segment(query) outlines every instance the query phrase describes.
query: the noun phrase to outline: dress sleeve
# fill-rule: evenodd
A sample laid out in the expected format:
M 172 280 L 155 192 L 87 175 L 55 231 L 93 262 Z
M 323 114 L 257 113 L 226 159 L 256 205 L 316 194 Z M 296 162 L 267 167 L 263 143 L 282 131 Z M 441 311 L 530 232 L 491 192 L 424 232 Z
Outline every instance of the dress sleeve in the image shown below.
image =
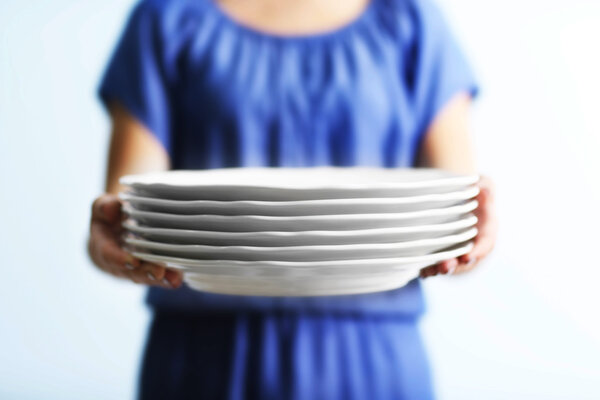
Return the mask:
M 100 84 L 99 93 L 100 98 L 105 106 L 112 102 L 117 102 L 125 108 L 154 134 L 168 152 L 170 148 L 170 111 L 169 84 L 166 76 L 163 56 L 164 48 L 164 42 L 160 27 L 160 14 L 149 0 L 141 0 L 133 10 L 130 15 L 123 33 L 109 62 Z
M 419 125 L 423 135 L 437 115 L 454 96 L 460 93 L 469 93 L 473 99 L 478 93 L 479 89 L 473 72 L 458 42 L 440 9 L 430 0 L 416 0 L 420 7 L 420 23 L 418 29 L 418 48 L 416 56 L 416 78 L 415 93 L 416 107 L 421 118 Z

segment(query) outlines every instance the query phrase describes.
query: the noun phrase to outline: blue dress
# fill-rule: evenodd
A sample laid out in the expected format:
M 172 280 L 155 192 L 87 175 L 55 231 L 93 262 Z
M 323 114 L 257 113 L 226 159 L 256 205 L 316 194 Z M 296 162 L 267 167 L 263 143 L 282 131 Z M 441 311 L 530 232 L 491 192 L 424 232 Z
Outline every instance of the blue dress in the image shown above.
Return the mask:
M 424 133 L 441 108 L 462 91 L 474 95 L 477 89 L 470 69 L 439 10 L 428 0 L 373 0 L 356 20 L 334 31 L 304 36 L 281 36 L 255 30 L 231 19 L 210 0 L 141 0 L 134 9 L 99 87 L 103 103 L 118 102 L 150 130 L 168 151 L 174 169 L 199 169 L 248 166 L 346 166 L 413 167 Z M 307 298 L 238 297 L 197 292 L 185 287 L 174 291 L 150 288 L 147 302 L 155 310 L 141 374 L 140 398 L 293 399 L 429 399 L 432 395 L 427 362 L 416 324 L 424 308 L 420 284 L 415 280 L 402 289 L 366 295 Z

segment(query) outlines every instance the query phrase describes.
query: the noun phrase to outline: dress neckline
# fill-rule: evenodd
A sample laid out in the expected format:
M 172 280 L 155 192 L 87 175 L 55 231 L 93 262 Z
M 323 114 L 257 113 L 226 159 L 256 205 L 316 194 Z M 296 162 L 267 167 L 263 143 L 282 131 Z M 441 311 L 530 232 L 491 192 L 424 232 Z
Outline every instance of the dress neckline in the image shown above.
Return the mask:
M 297 42 L 301 43 L 327 41 L 339 37 L 343 36 L 354 30 L 359 28 L 367 22 L 374 10 L 378 0 L 370 0 L 358 16 L 346 23 L 336 28 L 328 29 L 312 33 L 300 34 L 286 34 L 271 32 L 253 27 L 238 20 L 231 16 L 218 5 L 215 0 L 205 0 L 214 15 L 224 24 L 238 31 L 261 39 L 279 42 Z

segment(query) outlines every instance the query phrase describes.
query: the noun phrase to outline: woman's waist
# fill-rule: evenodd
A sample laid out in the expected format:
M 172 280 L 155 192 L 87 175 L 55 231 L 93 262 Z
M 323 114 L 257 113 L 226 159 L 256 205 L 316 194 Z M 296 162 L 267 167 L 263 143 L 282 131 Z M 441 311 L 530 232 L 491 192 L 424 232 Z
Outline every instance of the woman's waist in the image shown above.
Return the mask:
M 225 295 L 196 291 L 185 286 L 177 290 L 170 290 L 159 288 L 150 288 L 147 298 L 147 302 L 152 309 L 162 312 L 193 313 L 213 312 L 226 313 L 238 313 L 257 312 L 262 313 L 285 312 L 314 313 L 343 313 L 359 315 L 361 314 L 389 316 L 417 316 L 423 314 L 425 306 L 421 286 L 418 280 L 414 280 L 402 288 L 388 291 L 367 294 L 336 296 L 306 297 L 271 297 L 237 296 Z

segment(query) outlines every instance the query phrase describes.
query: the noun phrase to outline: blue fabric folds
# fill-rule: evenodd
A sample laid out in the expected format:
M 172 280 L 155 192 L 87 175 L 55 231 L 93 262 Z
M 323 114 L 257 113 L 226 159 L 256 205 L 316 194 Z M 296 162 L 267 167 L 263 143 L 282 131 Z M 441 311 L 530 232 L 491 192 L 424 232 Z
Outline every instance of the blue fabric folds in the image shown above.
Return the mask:
M 141 378 L 140 400 L 169 399 L 244 399 L 277 400 L 284 399 L 307 400 L 362 400 L 366 399 L 387 400 L 427 400 L 433 398 L 425 353 L 414 319 L 329 315 L 261 313 L 186 315 L 157 312 L 153 321 L 147 346 Z
M 100 86 L 101 99 L 107 104 L 113 101 L 121 103 L 155 135 L 168 151 L 174 169 L 195 169 L 254 166 L 353 166 L 408 167 L 414 165 L 422 138 L 433 118 L 452 97 L 461 92 L 475 94 L 476 88 L 472 73 L 438 9 L 427 0 L 373 0 L 357 20 L 337 30 L 308 36 L 288 37 L 261 32 L 234 21 L 209 0 L 143 0 L 135 6 Z M 370 314 L 415 315 L 422 312 L 423 304 L 419 283 L 414 282 L 403 289 L 370 295 L 314 298 L 250 298 L 214 295 L 184 289 L 171 291 L 154 288 L 150 290 L 149 302 L 154 308 L 164 310 L 306 310 Z

